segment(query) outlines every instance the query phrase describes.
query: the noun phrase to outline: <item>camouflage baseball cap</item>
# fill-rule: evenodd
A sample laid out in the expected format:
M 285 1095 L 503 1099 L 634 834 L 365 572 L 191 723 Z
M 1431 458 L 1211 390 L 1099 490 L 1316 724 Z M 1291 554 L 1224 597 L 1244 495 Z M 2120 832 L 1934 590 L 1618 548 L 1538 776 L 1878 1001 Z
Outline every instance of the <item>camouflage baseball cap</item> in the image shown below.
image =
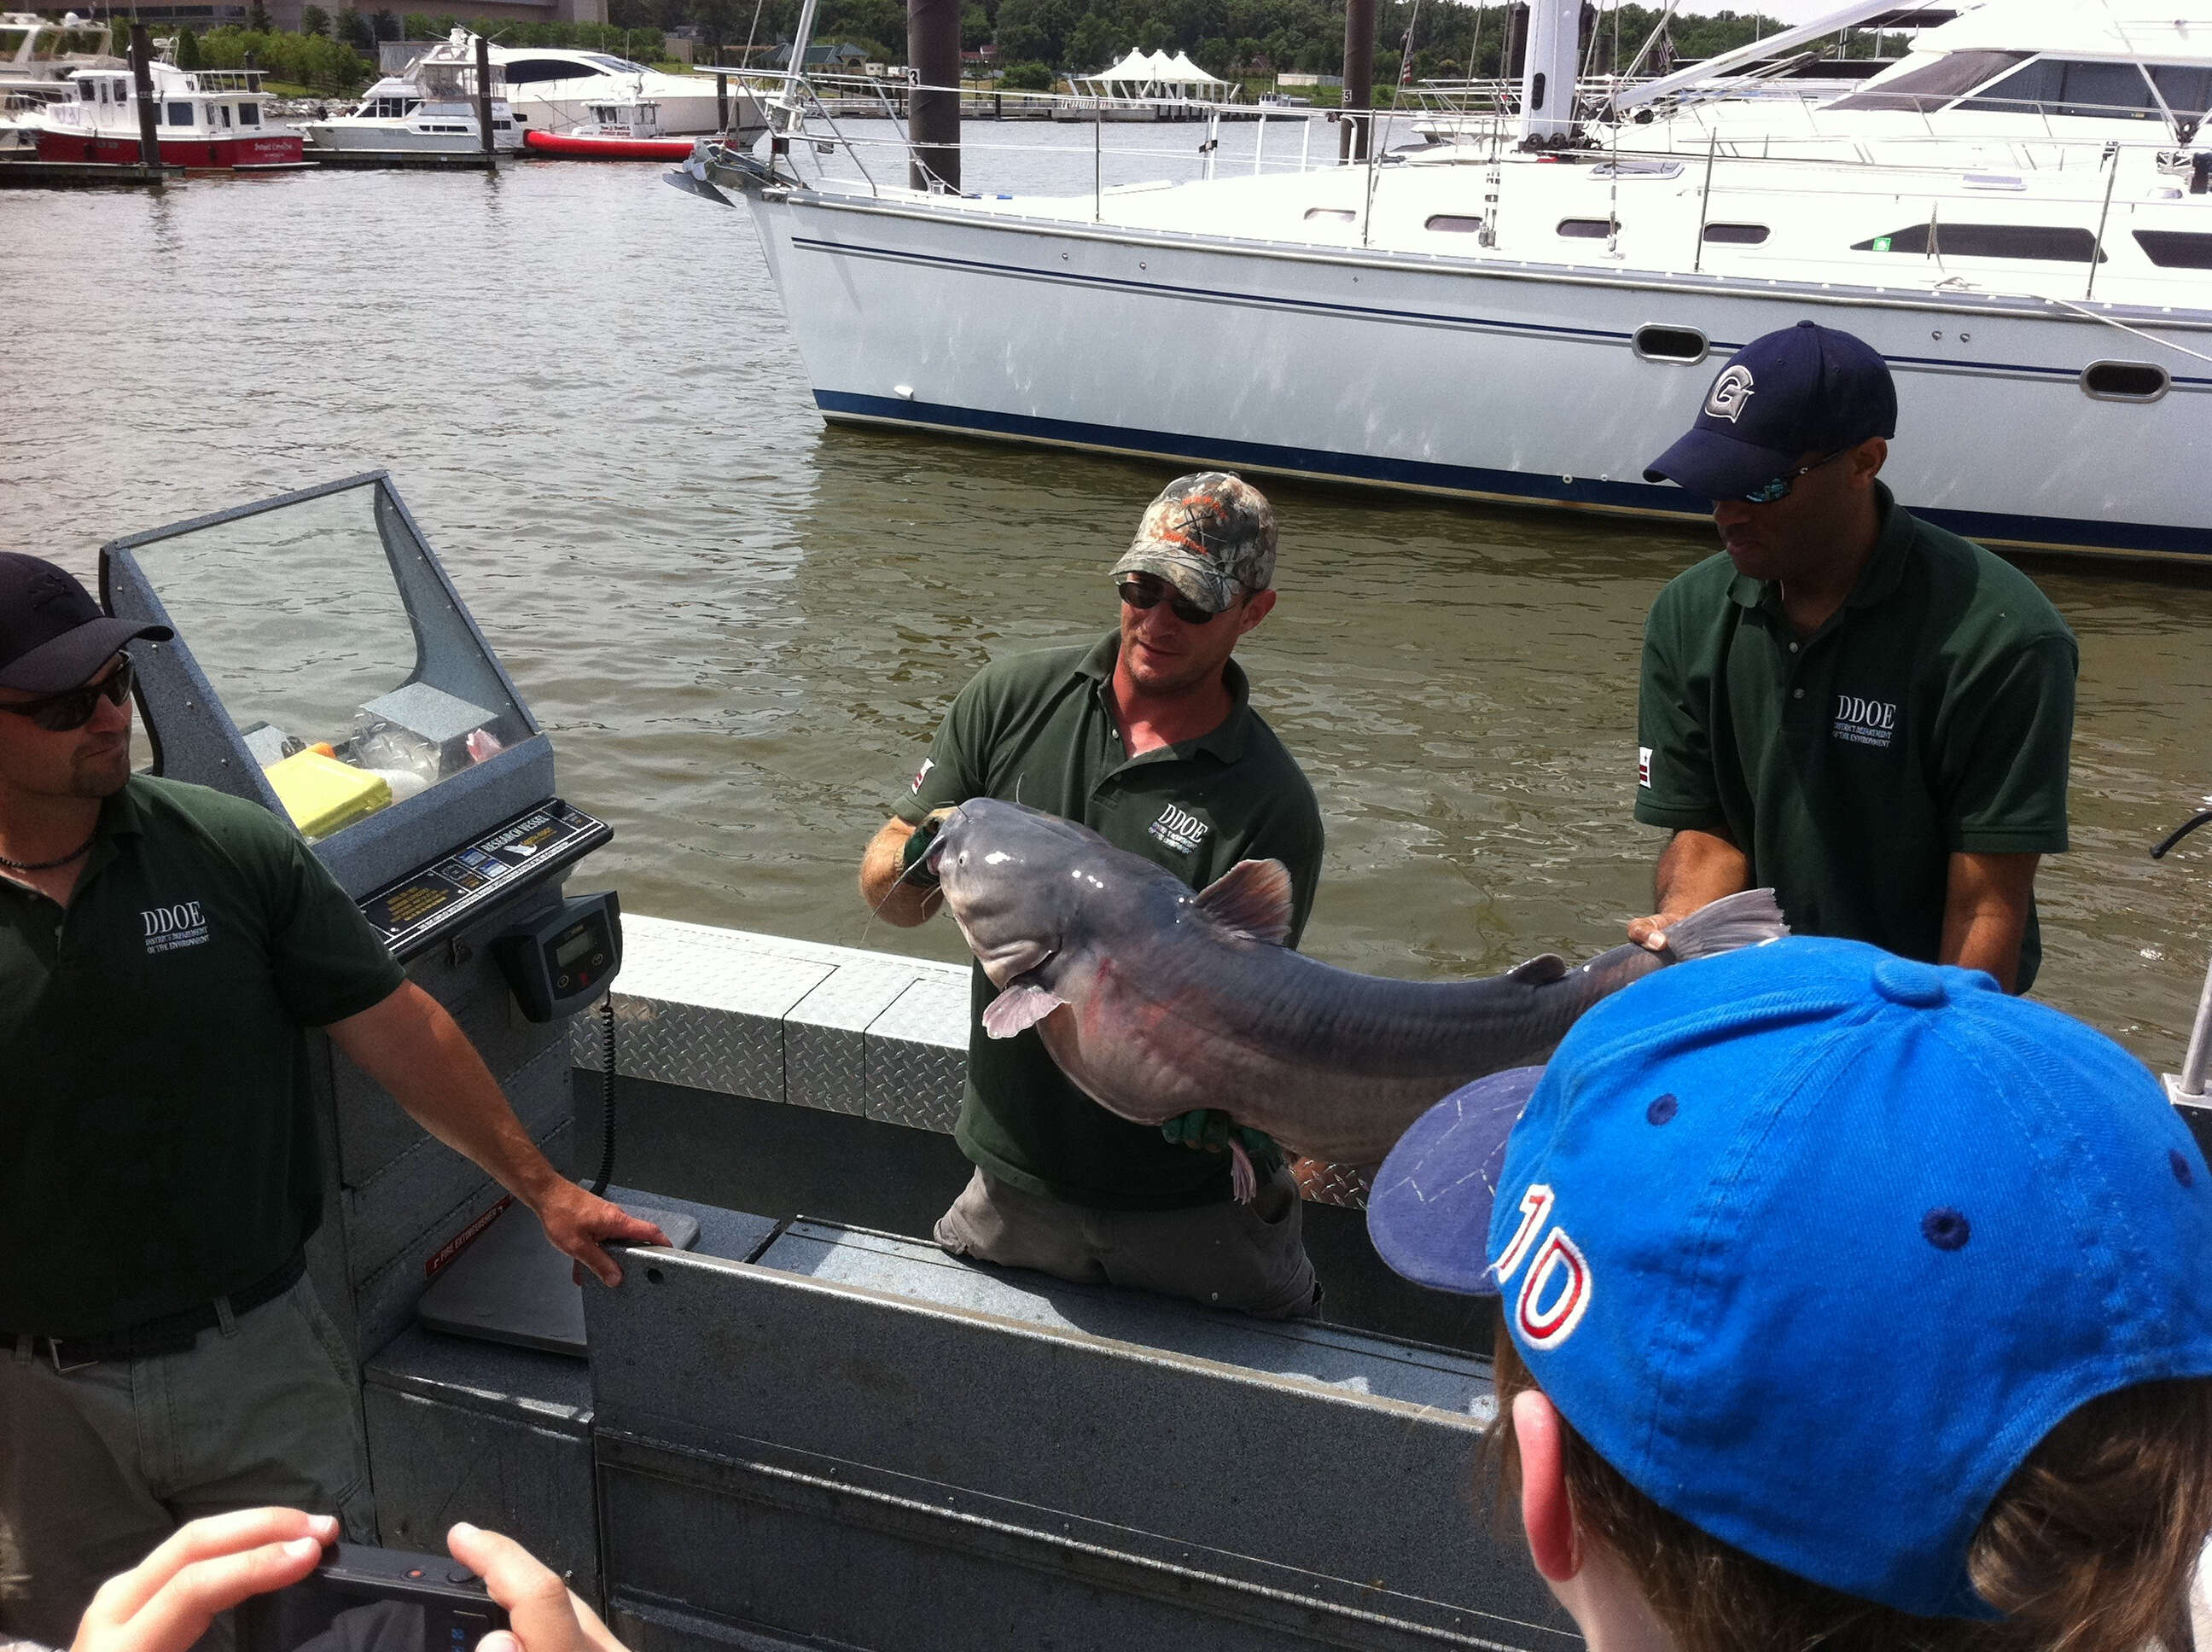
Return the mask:
M 1169 582 L 1193 603 L 1217 613 L 1235 604 L 1240 593 L 1267 589 L 1273 580 L 1278 536 L 1271 506 L 1264 495 L 1233 473 L 1210 471 L 1187 475 L 1169 484 L 1148 507 L 1127 551 L 1112 570 L 1114 578 L 1133 572 L 1152 574 Z

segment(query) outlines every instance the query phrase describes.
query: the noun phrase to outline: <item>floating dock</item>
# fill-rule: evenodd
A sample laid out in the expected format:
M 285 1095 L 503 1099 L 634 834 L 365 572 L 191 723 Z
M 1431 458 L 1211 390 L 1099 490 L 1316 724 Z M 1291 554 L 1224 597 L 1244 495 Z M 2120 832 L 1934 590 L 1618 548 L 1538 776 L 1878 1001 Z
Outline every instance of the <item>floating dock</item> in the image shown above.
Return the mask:
M 161 187 L 185 175 L 182 166 L 28 161 L 0 161 L 0 188 L 68 188 L 114 186 Z
M 319 168 L 357 170 L 397 169 L 495 172 L 502 157 L 477 150 L 464 152 L 392 150 L 344 150 L 319 151 L 310 148 L 306 157 Z

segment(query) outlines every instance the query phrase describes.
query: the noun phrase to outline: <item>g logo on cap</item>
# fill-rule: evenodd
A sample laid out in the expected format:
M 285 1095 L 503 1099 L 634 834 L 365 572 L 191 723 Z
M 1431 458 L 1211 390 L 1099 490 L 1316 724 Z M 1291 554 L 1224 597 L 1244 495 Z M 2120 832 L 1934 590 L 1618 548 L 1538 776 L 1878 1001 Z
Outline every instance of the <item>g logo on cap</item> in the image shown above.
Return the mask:
M 1709 416 L 1726 419 L 1732 423 L 1739 420 L 1749 396 L 1755 388 L 1753 375 L 1746 367 L 1737 364 L 1727 367 L 1716 379 L 1705 404 L 1704 411 Z

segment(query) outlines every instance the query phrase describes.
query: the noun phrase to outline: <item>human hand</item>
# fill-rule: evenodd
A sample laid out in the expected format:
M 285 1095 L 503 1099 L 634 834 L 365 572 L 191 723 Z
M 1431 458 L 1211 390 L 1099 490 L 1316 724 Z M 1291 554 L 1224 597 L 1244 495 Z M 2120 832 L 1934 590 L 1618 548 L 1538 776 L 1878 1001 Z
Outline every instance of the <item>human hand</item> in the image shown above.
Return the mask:
M 1662 913 L 1632 920 L 1626 926 L 1627 935 L 1632 942 L 1655 952 L 1665 951 L 1668 943 L 1667 929 L 1683 914 Z
M 215 1616 L 252 1596 L 283 1588 L 308 1576 L 339 1532 L 336 1517 L 271 1506 L 195 1520 L 179 1528 L 136 1567 L 103 1583 L 80 1622 L 72 1652 L 186 1652 L 209 1628 Z
M 621 1269 L 602 1247 L 607 1242 L 667 1246 L 672 1242 L 656 1224 L 628 1215 L 615 1205 L 569 1181 L 558 1183 L 536 1212 L 549 1242 L 576 1261 L 580 1285 L 582 1271 L 587 1269 L 611 1289 L 621 1284 Z
M 1220 1152 L 1226 1150 L 1231 1122 L 1228 1114 L 1217 1109 L 1200 1108 L 1183 1113 L 1161 1124 L 1162 1134 L 1170 1141 L 1196 1150 Z
M 1227 1151 L 1232 1139 L 1240 1142 L 1249 1153 L 1279 1151 L 1273 1139 L 1260 1131 L 1236 1124 L 1228 1112 L 1202 1108 L 1184 1113 L 1164 1122 L 1160 1129 L 1168 1140 L 1194 1149 L 1217 1152 Z
M 513 1539 L 459 1522 L 447 1534 L 450 1553 L 482 1577 L 491 1598 L 508 1612 L 511 1628 L 489 1633 L 478 1643 L 475 1652 L 627 1652 L 589 1606 L 568 1588 L 563 1581 Z

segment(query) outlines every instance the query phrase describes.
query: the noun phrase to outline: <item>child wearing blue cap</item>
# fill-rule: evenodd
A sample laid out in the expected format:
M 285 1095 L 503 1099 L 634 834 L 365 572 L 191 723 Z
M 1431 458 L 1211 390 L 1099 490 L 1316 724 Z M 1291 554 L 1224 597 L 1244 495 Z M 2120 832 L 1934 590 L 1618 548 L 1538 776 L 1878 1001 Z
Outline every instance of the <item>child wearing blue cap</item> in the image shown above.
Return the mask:
M 2112 1041 L 2053 1010 L 2003 994 L 1986 974 L 1903 960 L 1858 942 L 1802 937 L 1665 971 L 1591 1010 L 1546 1067 L 1492 1076 L 1448 1097 L 1407 1133 L 1376 1178 L 1369 1226 L 1384 1260 L 1420 1284 L 1500 1299 L 1497 1366 L 1501 1500 L 1516 1500 L 1534 1562 L 1596 1649 L 1673 1648 L 1677 1652 L 2133 1652 L 2191 1646 L 2186 1594 L 2212 1519 L 2212 1175 L 2154 1079 Z

